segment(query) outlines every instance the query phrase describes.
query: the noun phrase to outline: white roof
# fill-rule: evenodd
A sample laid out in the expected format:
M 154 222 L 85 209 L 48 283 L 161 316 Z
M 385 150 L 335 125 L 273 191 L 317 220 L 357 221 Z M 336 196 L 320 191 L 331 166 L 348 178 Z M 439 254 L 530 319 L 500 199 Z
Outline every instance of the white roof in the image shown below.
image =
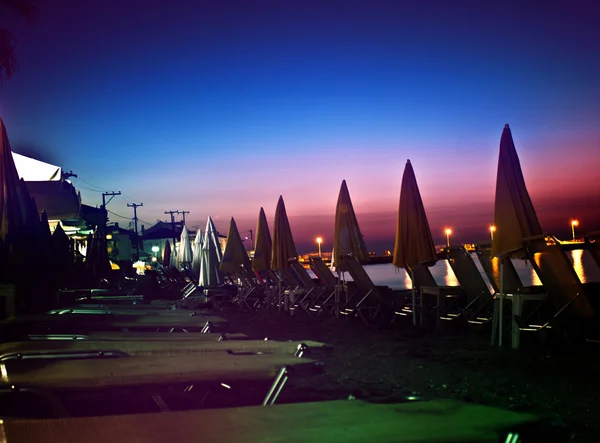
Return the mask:
M 62 168 L 58 166 L 47 163 L 12 152 L 13 158 L 19 177 L 27 181 L 57 181 L 61 179 L 62 175 Z

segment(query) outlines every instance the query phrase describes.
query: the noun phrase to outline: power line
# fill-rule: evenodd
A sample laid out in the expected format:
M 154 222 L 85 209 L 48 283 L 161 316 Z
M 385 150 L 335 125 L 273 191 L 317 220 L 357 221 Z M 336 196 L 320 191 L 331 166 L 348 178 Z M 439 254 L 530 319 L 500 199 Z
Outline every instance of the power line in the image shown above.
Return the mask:
M 78 182 L 81 181 L 94 188 L 96 188 L 101 191 L 106 191 L 107 189 L 93 184 L 81 178 L 77 177 L 77 180 Z
M 131 220 L 131 217 L 122 216 L 122 215 L 116 213 L 109 210 L 107 210 L 107 212 L 115 216 L 117 216 L 124 219 Z

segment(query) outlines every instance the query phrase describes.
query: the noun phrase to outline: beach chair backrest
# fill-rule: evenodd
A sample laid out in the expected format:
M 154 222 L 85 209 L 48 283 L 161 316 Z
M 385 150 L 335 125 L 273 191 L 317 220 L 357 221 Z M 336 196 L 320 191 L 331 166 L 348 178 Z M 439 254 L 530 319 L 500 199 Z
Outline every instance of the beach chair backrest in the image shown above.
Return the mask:
M 473 300 L 483 296 L 484 299 L 489 299 L 491 294 L 487 285 L 470 254 L 463 246 L 448 248 L 447 253 L 448 261 L 461 286 L 464 290 L 469 300 Z
M 578 298 L 573 304 L 573 310 L 583 315 L 591 314 L 592 309 L 585 297 L 578 297 L 583 291 L 583 286 L 571 262 L 565 253 L 560 247 L 560 243 L 555 237 L 542 235 L 524 239 L 524 241 L 528 257 L 540 279 L 549 299 L 557 308 L 561 308 L 568 301 Z
M 371 291 L 375 286 L 375 285 L 365 270 L 356 257 L 346 255 L 340 257 L 345 270 L 349 273 L 356 284 L 362 291 Z
M 329 288 L 334 289 L 337 284 L 337 279 L 330 269 L 324 262 L 321 257 L 311 257 L 310 262 L 311 268 L 318 278 L 320 282 Z
M 305 288 L 312 288 L 317 287 L 315 283 L 301 263 L 296 259 L 294 259 L 289 262 L 291 269 Z
M 587 234 L 588 244 L 588 250 L 590 254 L 596 263 L 599 268 L 600 266 L 600 231 L 595 231 Z
M 496 257 L 491 257 L 491 242 L 486 243 L 479 243 L 476 247 L 476 252 L 481 265 L 495 292 L 500 294 L 500 267 L 501 259 Z M 510 257 L 502 258 L 504 278 L 504 293 L 511 294 L 518 292 L 524 286 Z
M 438 286 L 428 266 L 421 265 L 414 268 L 406 271 L 408 273 L 416 290 L 419 291 L 422 286 L 430 287 L 434 287 Z

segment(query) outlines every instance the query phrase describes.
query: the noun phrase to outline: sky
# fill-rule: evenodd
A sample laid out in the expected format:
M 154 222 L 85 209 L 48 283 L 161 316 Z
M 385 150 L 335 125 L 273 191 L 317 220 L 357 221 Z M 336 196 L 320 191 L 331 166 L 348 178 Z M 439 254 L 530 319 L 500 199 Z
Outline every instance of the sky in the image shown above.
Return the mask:
M 435 242 L 443 244 L 445 227 L 453 228 L 452 241 L 470 242 L 487 238 L 492 220 L 498 149 L 504 123 L 510 124 L 529 191 L 543 228 L 564 237 L 570 233 L 570 219 L 579 218 L 581 231 L 600 229 L 600 189 L 597 166 L 600 159 L 600 7 L 593 0 L 565 2 L 393 1 L 257 1 L 63 0 L 56 2 L 38 0 L 38 14 L 32 23 L 0 10 L 0 24 L 15 34 L 20 70 L 0 87 L 0 110 L 14 151 L 62 166 L 78 175 L 73 181 L 86 204 L 100 206 L 102 190 L 123 192 L 107 205 L 110 219 L 126 227 L 134 213 L 127 203 L 142 203 L 137 216 L 147 226 L 168 218 L 164 211 L 185 209 L 188 227 L 204 226 L 209 215 L 224 234 L 233 216 L 243 236 L 255 228 L 261 206 L 272 224 L 278 196 L 283 195 L 296 244 L 301 252 L 316 250 L 315 237 L 323 236 L 323 249 L 332 247 L 335 206 L 342 179 L 346 180 L 367 246 L 377 252 L 393 246 L 402 174 L 407 158 L 413 165 Z

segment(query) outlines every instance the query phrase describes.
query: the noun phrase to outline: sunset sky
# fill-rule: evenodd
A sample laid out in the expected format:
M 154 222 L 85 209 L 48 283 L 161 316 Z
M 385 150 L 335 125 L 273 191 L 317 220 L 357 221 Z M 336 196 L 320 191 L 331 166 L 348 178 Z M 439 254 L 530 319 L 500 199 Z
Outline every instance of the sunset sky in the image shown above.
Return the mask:
M 124 192 L 108 205 L 110 219 L 126 226 L 132 213 L 126 202 L 144 203 L 137 213 L 145 225 L 166 219 L 165 210 L 187 210 L 188 226 L 204 225 L 209 214 L 224 234 L 233 215 L 240 230 L 254 230 L 261 205 L 272 224 L 277 198 L 283 194 L 296 243 L 301 251 L 316 250 L 315 236 L 324 236 L 324 250 L 331 247 L 335 206 L 342 179 L 346 180 L 368 247 L 378 251 L 393 244 L 402 172 L 407 158 L 412 161 L 435 241 L 443 243 L 445 226 L 453 227 L 455 242 L 485 239 L 492 220 L 497 157 L 502 126 L 510 124 L 525 178 L 543 228 L 564 236 L 570 232 L 569 220 L 577 216 L 582 231 L 600 228 L 600 185 L 597 178 L 600 159 L 600 7 L 592 1 L 536 2 L 418 1 L 254 1 L 62 0 L 58 2 L 41 2 L 34 23 L 0 11 L 0 25 L 16 34 L 20 71 L 0 88 L 0 116 L 4 119 L 14 151 L 59 165 L 79 175 L 73 181 L 87 205 L 100 205 L 102 189 Z

